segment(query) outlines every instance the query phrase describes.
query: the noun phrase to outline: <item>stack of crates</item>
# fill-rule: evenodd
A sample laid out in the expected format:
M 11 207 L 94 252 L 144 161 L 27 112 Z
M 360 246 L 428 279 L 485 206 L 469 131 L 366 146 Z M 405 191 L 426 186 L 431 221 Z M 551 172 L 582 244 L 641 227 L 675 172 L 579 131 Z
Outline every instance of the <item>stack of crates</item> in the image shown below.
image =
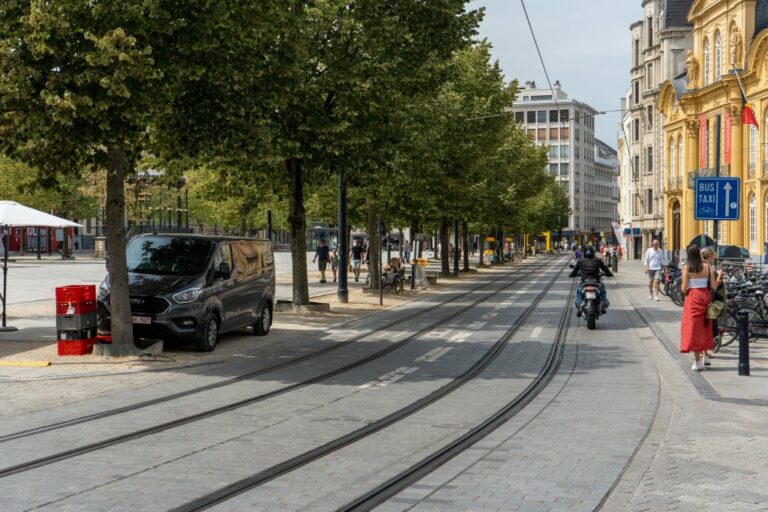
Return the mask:
M 96 287 L 92 285 L 71 285 L 63 287 L 56 288 L 56 302 L 58 355 L 79 355 L 90 354 L 96 341 Z

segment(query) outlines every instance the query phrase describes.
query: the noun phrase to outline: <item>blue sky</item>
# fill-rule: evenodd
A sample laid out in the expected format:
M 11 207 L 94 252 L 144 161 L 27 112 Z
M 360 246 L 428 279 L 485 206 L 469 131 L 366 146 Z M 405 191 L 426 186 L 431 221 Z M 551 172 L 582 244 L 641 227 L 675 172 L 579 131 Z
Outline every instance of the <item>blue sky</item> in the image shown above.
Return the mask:
M 630 51 L 631 43 L 629 25 L 643 18 L 641 0 L 526 0 L 525 2 L 551 81 L 560 80 L 563 89 L 570 97 L 586 102 L 599 111 L 620 109 L 620 99 L 629 87 L 630 77 Z M 498 59 L 508 81 L 517 78 L 521 84 L 532 79 L 541 87 L 547 84 L 523 11 L 520 0 L 476 0 L 469 4 L 470 8 L 486 7 L 485 18 L 480 29 L 480 37 L 488 39 L 493 45 L 493 57 Z M 619 113 L 609 113 L 596 118 L 596 136 L 615 148 L 619 118 Z

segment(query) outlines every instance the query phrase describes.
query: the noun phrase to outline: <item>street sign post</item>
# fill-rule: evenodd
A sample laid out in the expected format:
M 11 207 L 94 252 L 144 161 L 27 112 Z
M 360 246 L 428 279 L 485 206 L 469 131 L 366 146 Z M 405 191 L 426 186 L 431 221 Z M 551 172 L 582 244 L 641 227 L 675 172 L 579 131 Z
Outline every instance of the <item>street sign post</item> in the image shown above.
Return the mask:
M 740 179 L 731 177 L 700 177 L 695 179 L 694 194 L 694 220 L 714 220 L 731 221 L 738 220 L 740 216 Z

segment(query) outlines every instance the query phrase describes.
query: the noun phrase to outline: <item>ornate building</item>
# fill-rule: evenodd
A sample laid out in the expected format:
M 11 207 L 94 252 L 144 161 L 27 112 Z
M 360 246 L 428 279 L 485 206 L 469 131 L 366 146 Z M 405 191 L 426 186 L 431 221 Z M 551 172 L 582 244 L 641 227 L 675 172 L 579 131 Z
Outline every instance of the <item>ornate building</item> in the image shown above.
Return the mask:
M 662 157 L 664 120 L 656 109 L 661 84 L 684 72 L 686 51 L 691 48 L 691 27 L 686 15 L 694 0 L 644 0 L 642 4 L 643 18 L 630 26 L 632 46 L 631 84 L 628 96 L 622 100 L 622 118 L 620 138 L 622 142 L 621 191 L 621 222 L 624 228 L 628 246 L 625 251 L 629 258 L 640 258 L 654 239 L 665 240 L 665 196 L 664 167 L 665 161 Z
M 687 15 L 693 26 L 693 46 L 686 59 L 686 73 L 663 83 L 656 105 L 665 118 L 663 151 L 666 171 L 665 222 L 669 228 L 665 235 L 670 248 L 677 250 L 685 248 L 692 238 L 701 234 L 710 235 L 723 245 L 736 245 L 748 248 L 753 255 L 763 253 L 763 243 L 768 241 L 768 76 L 768 0 L 695 0 Z M 742 180 L 739 221 L 719 222 L 716 231 L 714 222 L 694 220 L 693 180 L 697 176 L 716 176 L 735 176 Z M 760 126 L 745 125 L 741 122 L 743 109 L 742 86 Z

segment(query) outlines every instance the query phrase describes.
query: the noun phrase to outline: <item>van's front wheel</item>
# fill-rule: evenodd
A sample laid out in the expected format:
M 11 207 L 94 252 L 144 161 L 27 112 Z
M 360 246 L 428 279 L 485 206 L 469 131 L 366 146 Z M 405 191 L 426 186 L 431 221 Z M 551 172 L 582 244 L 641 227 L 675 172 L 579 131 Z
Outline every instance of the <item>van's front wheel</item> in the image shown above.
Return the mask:
M 198 339 L 197 346 L 200 351 L 207 352 L 214 350 L 219 338 L 219 329 L 220 329 L 218 317 L 214 314 L 210 314 L 206 320 L 205 326 L 202 337 Z
M 266 336 L 269 332 L 271 326 L 272 320 L 272 311 L 269 304 L 265 304 L 259 317 L 257 321 L 253 327 L 254 334 L 257 336 Z

